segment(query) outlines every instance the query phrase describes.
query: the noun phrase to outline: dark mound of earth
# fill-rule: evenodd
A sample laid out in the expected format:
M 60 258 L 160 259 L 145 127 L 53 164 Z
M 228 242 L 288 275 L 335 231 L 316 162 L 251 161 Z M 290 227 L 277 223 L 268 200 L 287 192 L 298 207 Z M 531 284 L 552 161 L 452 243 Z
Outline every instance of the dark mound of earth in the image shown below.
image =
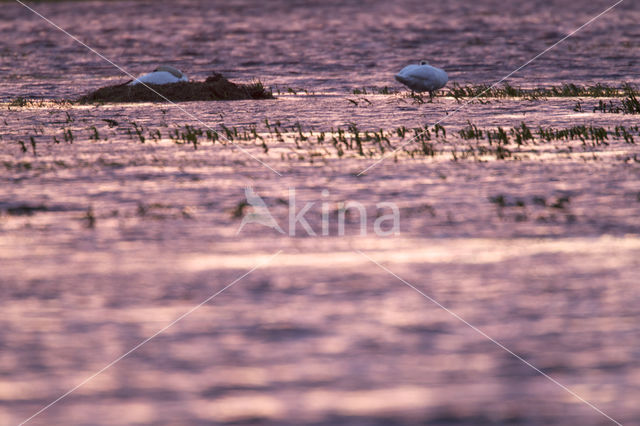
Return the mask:
M 87 94 L 77 100 L 81 103 L 92 103 L 96 102 L 113 103 L 142 102 L 164 102 L 168 99 L 173 102 L 198 101 L 240 100 L 255 99 L 273 99 L 273 94 L 259 82 L 250 84 L 237 84 L 230 81 L 218 73 L 214 73 L 203 82 L 181 82 L 161 85 L 151 84 L 146 87 L 143 83 L 130 86 L 126 83 L 118 85 L 103 87 Z

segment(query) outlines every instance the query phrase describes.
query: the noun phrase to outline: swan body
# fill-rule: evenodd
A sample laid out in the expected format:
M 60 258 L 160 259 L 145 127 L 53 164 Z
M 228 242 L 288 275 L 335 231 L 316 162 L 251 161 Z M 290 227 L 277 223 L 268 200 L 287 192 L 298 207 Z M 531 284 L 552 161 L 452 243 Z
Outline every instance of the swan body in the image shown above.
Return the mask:
M 431 96 L 433 96 L 433 92 L 445 86 L 448 81 L 448 74 L 443 70 L 429 65 L 427 61 L 421 61 L 419 65 L 415 64 L 409 65 L 404 68 L 395 75 L 395 79 L 408 87 L 413 91 L 420 92 L 429 92 Z
M 164 65 L 156 68 L 153 72 L 143 75 L 128 83 L 128 85 L 135 85 L 140 83 L 151 84 L 156 84 L 158 85 L 189 81 L 187 76 L 179 70 L 170 66 Z

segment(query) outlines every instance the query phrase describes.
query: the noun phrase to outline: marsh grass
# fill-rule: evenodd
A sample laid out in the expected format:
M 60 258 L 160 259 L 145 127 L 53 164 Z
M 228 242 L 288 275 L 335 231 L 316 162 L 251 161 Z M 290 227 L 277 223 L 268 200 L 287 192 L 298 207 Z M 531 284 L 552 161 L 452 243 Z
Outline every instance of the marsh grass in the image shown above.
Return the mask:
M 536 195 L 528 197 L 514 196 L 507 194 L 498 194 L 493 196 L 488 197 L 488 201 L 496 206 L 496 214 L 499 219 L 507 221 L 512 220 L 516 222 L 525 222 L 533 219 L 538 222 L 557 222 L 561 220 L 569 224 L 574 223 L 577 219 L 576 215 L 572 213 L 570 207 L 571 197 L 565 194 L 561 194 L 550 196 L 544 196 Z
M 86 212 L 83 217 L 84 221 L 85 219 L 85 224 L 86 228 L 91 229 L 95 228 L 96 224 L 96 216 L 94 210 L 92 206 L 89 206 Z
M 608 145 L 617 140 L 632 145 L 640 135 L 640 126 L 618 126 L 607 128 L 586 124 L 560 128 L 540 126 L 534 127 L 524 122 L 510 127 L 482 127 L 468 120 L 465 126 L 446 128 L 439 124 L 433 126 L 382 128 L 367 128 L 353 122 L 342 126 L 319 131 L 303 126 L 300 122 L 284 123 L 267 119 L 260 123 L 250 123 L 243 126 L 233 126 L 222 123 L 214 130 L 193 125 L 169 125 L 165 123 L 155 127 L 147 123 L 117 121 L 111 118 L 96 118 L 94 125 L 83 119 L 81 127 L 70 114 L 66 113 L 67 118 L 58 132 L 47 132 L 42 128 L 35 128 L 24 136 L 13 138 L 22 154 L 37 156 L 42 152 L 53 152 L 60 145 L 87 142 L 100 143 L 114 137 L 119 140 L 126 135 L 133 143 L 146 144 L 170 143 L 199 151 L 203 146 L 237 144 L 249 145 L 260 149 L 263 154 L 279 156 L 284 160 L 308 161 L 312 163 L 333 158 L 375 158 L 392 153 L 394 161 L 404 158 L 418 159 L 449 158 L 454 161 L 520 160 L 522 155 L 533 156 L 540 150 L 571 153 L 581 149 L 585 152 L 592 152 L 594 148 Z
M 640 93 L 636 87 L 626 83 L 618 87 L 599 83 L 591 86 L 583 86 L 570 83 L 566 83 L 559 86 L 554 86 L 543 88 L 524 88 L 512 86 L 507 83 L 501 86 L 492 87 L 488 85 L 466 85 L 462 86 L 454 82 L 450 88 L 444 90 L 440 96 L 452 97 L 459 101 L 466 98 L 523 98 L 529 100 L 535 100 L 553 97 L 589 97 L 593 98 L 606 97 L 622 97 L 631 95 L 636 96 Z
M 605 102 L 601 100 L 599 101 L 598 105 L 593 108 L 593 112 L 600 112 L 605 113 L 640 114 L 640 102 L 637 98 L 635 93 L 630 92 L 626 97 L 619 102 L 614 103 L 613 101 Z
M 26 98 L 19 96 L 9 101 L 6 105 L 9 110 L 11 107 L 24 108 L 35 108 L 58 107 L 64 107 L 72 105 L 71 101 L 63 99 L 59 100 L 53 99 L 34 99 Z
M 315 95 L 315 92 L 309 90 L 304 88 L 299 88 L 287 86 L 282 86 L 274 85 L 273 89 L 269 89 L 270 92 L 275 92 L 279 95 L 287 94 L 296 96 L 304 94 L 305 95 Z
M 355 95 L 379 94 L 384 95 L 396 94 L 400 91 L 397 89 L 391 88 L 387 86 L 381 87 L 369 87 L 355 88 L 351 90 L 351 93 Z

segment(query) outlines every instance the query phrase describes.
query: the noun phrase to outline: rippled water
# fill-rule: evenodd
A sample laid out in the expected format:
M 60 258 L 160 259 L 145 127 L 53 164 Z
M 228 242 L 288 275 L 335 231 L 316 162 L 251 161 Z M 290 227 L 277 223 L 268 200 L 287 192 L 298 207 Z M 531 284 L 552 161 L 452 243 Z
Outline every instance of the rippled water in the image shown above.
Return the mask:
M 221 3 L 180 1 L 170 2 L 78 2 L 37 4 L 37 10 L 125 69 L 135 74 L 146 72 L 160 62 L 178 65 L 192 77 L 205 77 L 212 69 L 235 79 L 263 79 L 266 83 L 302 87 L 313 90 L 338 92 L 364 85 L 388 85 L 393 83 L 391 76 L 406 64 L 425 58 L 448 71 L 453 81 L 487 83 L 512 71 L 611 5 L 609 1 L 552 1 L 508 2 L 484 0 L 476 2 L 370 1 L 347 1 L 313 2 L 279 1 L 261 2 L 248 0 Z M 1 10 L 2 59 L 1 72 L 6 75 L 1 87 L 3 98 L 28 95 L 50 97 L 73 96 L 122 76 L 117 70 L 20 5 L 8 3 Z M 534 85 L 561 81 L 617 83 L 637 80 L 640 44 L 638 40 L 637 5 L 629 1 L 622 4 L 611 14 L 595 22 L 514 76 L 514 81 Z
M 480 151 L 496 146 L 461 139 L 456 132 L 471 122 L 483 129 L 516 126 L 567 128 L 577 125 L 632 128 L 638 115 L 593 113 L 598 98 L 496 99 L 464 105 L 447 96 L 423 104 L 405 94 L 351 94 L 356 87 L 401 89 L 391 76 L 404 65 L 423 58 L 447 70 L 453 83 L 489 84 L 500 79 L 611 5 L 604 1 L 460 2 L 260 2 L 252 0 L 213 5 L 208 2 L 58 2 L 33 4 L 38 11 L 136 76 L 164 62 L 177 66 L 197 80 L 216 70 L 235 81 L 261 80 L 275 90 L 276 100 L 202 103 L 82 106 L 50 103 L 10 106 L 17 97 L 53 100 L 74 99 L 94 88 L 129 78 L 17 3 L 2 3 L 0 10 L 0 231 L 0 296 L 3 308 L 0 331 L 0 423 L 16 425 L 235 280 L 234 285 L 42 413 L 28 424 L 434 424 L 573 424 L 598 425 L 612 422 L 435 304 L 434 299 L 619 422 L 634 425 L 639 417 L 638 289 L 640 242 L 640 134 L 632 144 L 612 135 L 605 144 L 572 140 L 508 145 L 513 156 L 503 161 Z M 638 84 L 640 9 L 628 0 L 512 77 L 511 84 L 533 87 L 571 83 Z M 406 140 L 393 133 L 397 127 L 431 126 L 440 121 L 448 135 L 432 139 L 436 155 L 412 157 L 402 150 L 358 177 L 380 155 L 362 156 L 352 149 L 340 157 L 329 141 L 332 130 L 355 124 L 360 130 L 393 132 L 390 143 L 399 148 Z M 293 239 L 253 223 L 238 231 L 245 186 L 254 187 L 286 232 L 294 187 L 297 207 L 314 202 L 306 218 L 320 235 L 323 205 L 330 210 L 329 236 L 308 237 L 299 224 Z M 176 144 L 169 134 L 184 125 L 255 129 L 269 147 L 266 153 L 259 139 L 229 143 Z M 377 238 L 372 232 L 379 202 L 394 202 L 400 210 L 400 235 Z M 349 217 L 345 237 L 339 237 L 335 212 L 344 201 L 358 201 L 367 208 L 367 236 L 359 236 L 359 217 Z M 145 144 L 136 137 L 134 124 L 143 128 Z M 321 131 L 328 135 L 325 144 L 316 141 Z M 283 140 L 272 130 L 280 122 Z M 307 140 L 298 140 L 297 122 Z M 74 143 L 63 138 L 70 129 Z

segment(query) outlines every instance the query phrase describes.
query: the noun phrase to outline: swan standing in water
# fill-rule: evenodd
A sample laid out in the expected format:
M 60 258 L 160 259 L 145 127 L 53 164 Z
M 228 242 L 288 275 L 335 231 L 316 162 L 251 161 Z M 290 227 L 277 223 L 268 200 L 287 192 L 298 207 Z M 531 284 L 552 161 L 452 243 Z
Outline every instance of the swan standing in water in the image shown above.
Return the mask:
M 179 70 L 171 66 L 163 65 L 158 67 L 152 72 L 141 76 L 127 83 L 129 85 L 135 85 L 140 83 L 151 84 L 158 84 L 158 85 L 189 81 L 187 76 Z
M 419 65 L 413 64 L 407 66 L 395 75 L 395 79 L 408 87 L 413 91 L 420 92 L 428 91 L 432 99 L 435 91 L 445 86 L 448 81 L 448 74 L 443 70 L 429 65 L 428 61 L 422 60 Z

